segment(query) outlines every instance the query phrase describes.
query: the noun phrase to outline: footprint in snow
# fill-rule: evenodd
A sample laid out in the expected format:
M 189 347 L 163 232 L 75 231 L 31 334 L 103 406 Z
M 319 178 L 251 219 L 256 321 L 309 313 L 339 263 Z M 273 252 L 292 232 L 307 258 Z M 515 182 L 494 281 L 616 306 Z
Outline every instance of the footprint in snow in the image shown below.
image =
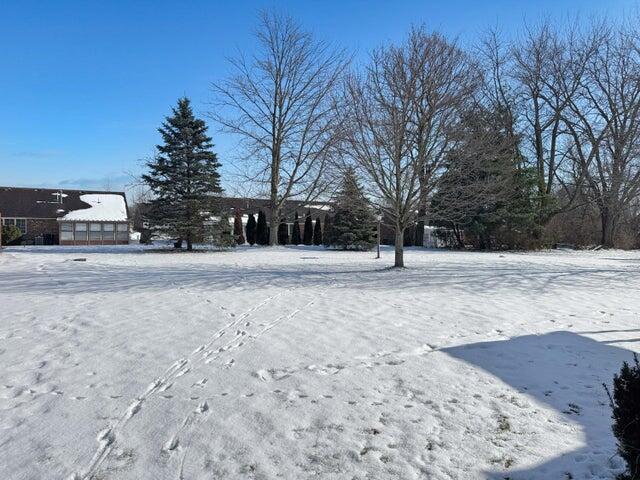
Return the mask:
M 179 439 L 177 435 L 175 435 L 169 439 L 165 444 L 163 447 L 164 452 L 165 451 L 172 451 L 176 449 L 179 445 Z
M 163 392 L 171 388 L 173 384 L 174 383 L 170 383 L 163 385 L 160 389 L 161 392 Z
M 234 365 L 235 361 L 234 359 L 231 359 L 224 364 L 226 368 L 228 368 Z
M 193 386 L 201 388 L 203 388 L 206 383 L 207 383 L 208 379 L 208 378 L 205 377 L 200 380 L 192 385 Z
M 131 404 L 128 409 L 126 414 L 126 418 L 129 419 L 133 417 L 134 415 L 140 411 L 142 405 L 142 401 L 141 400 L 137 400 Z

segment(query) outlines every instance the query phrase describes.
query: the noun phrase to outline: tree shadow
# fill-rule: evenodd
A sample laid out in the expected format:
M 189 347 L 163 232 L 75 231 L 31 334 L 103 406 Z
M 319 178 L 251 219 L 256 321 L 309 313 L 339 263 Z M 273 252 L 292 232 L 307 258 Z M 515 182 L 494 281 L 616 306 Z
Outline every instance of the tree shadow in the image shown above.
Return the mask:
M 34 294 L 50 292 L 53 287 L 59 293 L 115 292 L 124 291 L 157 291 L 173 286 L 207 288 L 217 291 L 232 289 L 240 286 L 256 288 L 277 287 L 289 289 L 303 285 L 310 288 L 336 286 L 349 287 L 372 291 L 385 291 L 392 287 L 403 291 L 430 292 L 442 288 L 471 293 L 494 291 L 504 288 L 527 295 L 561 291 L 568 288 L 590 288 L 608 283 L 613 289 L 618 281 L 622 287 L 640 281 L 640 270 L 629 268 L 615 268 L 608 266 L 588 266 L 536 264 L 509 264 L 490 261 L 473 263 L 464 260 L 439 262 L 436 255 L 434 261 L 401 269 L 390 269 L 388 263 L 370 262 L 355 262 L 350 258 L 325 262 L 310 255 L 283 260 L 279 263 L 270 263 L 258 254 L 239 264 L 219 260 L 224 252 L 205 254 L 180 254 L 180 262 L 166 261 L 173 256 L 160 253 L 145 253 L 140 249 L 140 254 L 149 259 L 154 255 L 164 260 L 137 262 L 102 262 L 99 255 L 89 255 L 86 262 L 72 262 L 70 257 L 55 261 L 42 270 L 19 268 L 0 278 L 0 293 L 22 291 Z M 94 253 L 79 249 L 75 254 Z
M 567 331 L 558 331 L 545 334 L 516 337 L 508 340 L 477 343 L 443 349 L 448 354 L 480 368 L 511 386 L 518 391 L 550 407 L 560 414 L 563 421 L 580 426 L 584 447 L 554 457 L 541 459 L 541 463 L 531 467 L 502 471 L 486 471 L 487 478 L 497 480 L 605 478 L 612 478 L 623 469 L 622 461 L 615 453 L 615 440 L 611 431 L 611 413 L 603 383 L 610 385 L 614 374 L 619 371 L 623 361 L 629 361 L 632 357 L 632 351 L 610 345 L 614 343 L 631 341 L 627 339 L 602 342 Z M 546 421 L 541 417 L 540 422 Z

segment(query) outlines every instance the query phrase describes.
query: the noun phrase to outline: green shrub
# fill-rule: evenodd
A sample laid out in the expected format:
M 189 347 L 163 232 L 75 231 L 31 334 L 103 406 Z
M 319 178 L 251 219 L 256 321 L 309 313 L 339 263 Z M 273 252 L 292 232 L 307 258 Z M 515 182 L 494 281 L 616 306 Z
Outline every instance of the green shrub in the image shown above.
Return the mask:
M 613 426 L 613 432 L 618 442 L 618 453 L 625 461 L 627 465 L 627 473 L 619 476 L 619 480 L 640 480 L 640 365 L 637 354 L 634 353 L 634 361 L 632 365 L 624 362 L 619 374 L 614 375 L 613 386 L 613 394 L 611 394 L 606 386 L 612 410 Z
M 2 227 L 2 245 L 8 245 L 14 242 L 22 236 L 22 233 L 19 228 L 14 225 L 7 225 Z

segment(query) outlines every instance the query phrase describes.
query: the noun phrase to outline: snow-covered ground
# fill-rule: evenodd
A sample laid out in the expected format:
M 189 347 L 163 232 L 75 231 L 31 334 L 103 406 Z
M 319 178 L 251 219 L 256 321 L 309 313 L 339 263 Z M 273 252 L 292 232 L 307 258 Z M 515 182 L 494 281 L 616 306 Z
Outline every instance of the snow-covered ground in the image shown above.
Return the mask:
M 488 254 L 409 250 L 406 271 L 387 270 L 393 252 L 385 250 L 381 261 L 371 253 L 330 252 L 311 248 L 242 248 L 232 252 L 177 254 L 144 252 L 140 247 L 6 248 L 0 258 L 0 479 L 310 479 L 610 479 L 622 468 L 610 430 L 610 414 L 603 386 L 640 345 L 640 252 L 560 252 Z

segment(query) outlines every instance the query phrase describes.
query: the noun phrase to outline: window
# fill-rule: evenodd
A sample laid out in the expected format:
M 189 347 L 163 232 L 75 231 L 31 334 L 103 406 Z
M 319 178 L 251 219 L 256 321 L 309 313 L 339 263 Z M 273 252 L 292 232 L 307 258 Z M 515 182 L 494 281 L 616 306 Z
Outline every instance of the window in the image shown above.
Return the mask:
M 128 228 L 128 224 L 124 223 L 118 223 L 117 226 L 117 240 L 120 241 L 127 241 L 129 238 Z
M 73 224 L 68 222 L 67 222 L 65 223 L 61 223 L 60 228 L 60 240 L 63 241 L 74 241 Z
M 103 240 L 108 240 L 113 241 L 114 237 L 115 225 L 111 223 L 107 223 L 103 224 Z
M 26 234 L 27 232 L 27 220 L 23 218 L 3 218 L 2 221 L 2 225 L 4 226 L 15 225 L 20 231 L 22 235 Z
M 20 230 L 23 235 L 27 233 L 27 223 L 26 219 L 15 219 L 16 225 Z
M 89 238 L 91 241 L 100 241 L 102 240 L 101 229 L 101 224 L 99 223 L 91 223 L 90 225 Z
M 75 240 L 80 241 L 86 241 L 87 239 L 87 224 L 85 223 L 76 223 L 75 226 Z

